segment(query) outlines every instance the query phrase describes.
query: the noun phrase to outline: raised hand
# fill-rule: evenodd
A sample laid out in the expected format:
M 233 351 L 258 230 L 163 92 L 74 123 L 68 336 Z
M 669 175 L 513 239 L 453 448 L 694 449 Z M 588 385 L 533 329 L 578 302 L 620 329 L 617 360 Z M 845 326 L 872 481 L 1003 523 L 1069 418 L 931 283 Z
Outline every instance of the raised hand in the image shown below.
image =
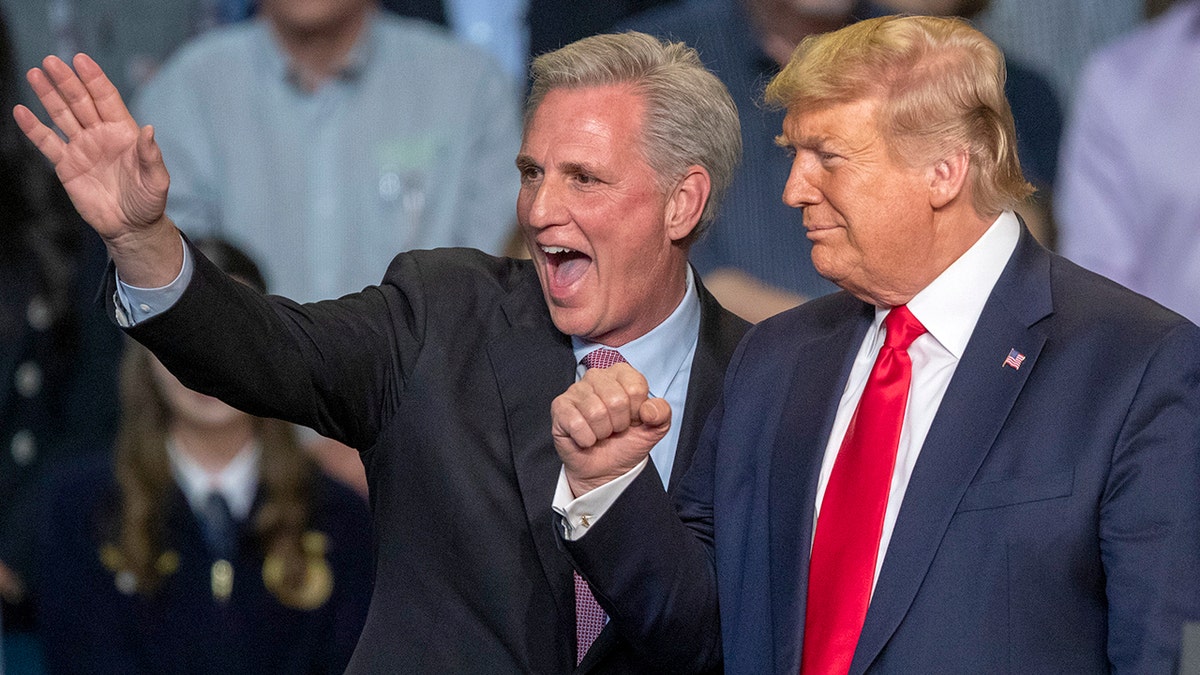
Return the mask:
M 99 66 L 89 57 L 81 53 L 74 58 L 74 70 L 55 55 L 47 57 L 40 68 L 31 69 L 26 76 L 53 123 L 67 139 L 61 138 L 26 107 L 18 104 L 12 113 L 20 129 L 53 164 L 58 176 L 79 213 L 104 239 L 125 280 L 136 285 L 163 285 L 173 279 L 183 255 L 173 224 L 163 215 L 170 179 L 150 126 L 139 128 L 116 90 Z
M 577 497 L 626 473 L 644 459 L 657 442 L 663 438 L 670 426 L 672 408 L 661 398 L 650 398 L 645 378 L 625 362 L 607 368 L 593 368 L 552 403 L 552 433 L 556 448 L 563 462 L 568 483 Z

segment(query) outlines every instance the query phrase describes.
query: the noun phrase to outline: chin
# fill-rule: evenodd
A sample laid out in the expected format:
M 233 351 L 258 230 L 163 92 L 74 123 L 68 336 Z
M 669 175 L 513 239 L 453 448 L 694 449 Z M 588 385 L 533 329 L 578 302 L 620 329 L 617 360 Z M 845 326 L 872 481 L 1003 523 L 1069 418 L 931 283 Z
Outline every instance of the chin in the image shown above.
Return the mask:
M 836 284 L 837 284 L 840 277 L 835 266 L 826 261 L 821 260 L 814 250 L 814 254 L 812 257 L 812 263 L 813 267 L 818 274 L 824 278 Z
M 211 429 L 217 430 L 233 426 L 249 415 L 218 401 L 208 405 L 198 405 L 187 411 L 180 411 L 181 416 L 191 420 L 195 425 Z
M 590 332 L 590 327 L 586 316 L 582 316 L 580 309 L 557 307 L 550 305 L 550 311 L 552 322 L 559 331 L 568 335 L 586 337 L 585 333 Z

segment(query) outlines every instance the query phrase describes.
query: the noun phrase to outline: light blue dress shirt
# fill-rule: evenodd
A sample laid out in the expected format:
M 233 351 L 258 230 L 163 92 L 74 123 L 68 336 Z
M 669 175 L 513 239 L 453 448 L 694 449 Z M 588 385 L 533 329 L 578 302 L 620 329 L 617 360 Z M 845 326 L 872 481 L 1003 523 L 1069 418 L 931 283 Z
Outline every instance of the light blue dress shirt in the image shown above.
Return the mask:
M 189 235 L 220 234 L 246 250 L 263 268 L 270 288 L 300 302 L 340 296 L 374 283 L 398 251 L 461 245 L 499 254 L 513 229 L 519 180 L 514 161 L 520 142 L 519 112 L 514 84 L 489 55 L 426 23 L 374 12 L 344 71 L 311 93 L 300 88 L 266 21 L 262 18 L 211 31 L 181 49 L 141 92 L 134 105 L 138 122 L 154 125 L 172 181 L 166 213 Z
M 527 21 L 528 0 L 447 0 L 444 5 L 448 21 L 457 36 L 485 49 L 495 56 L 513 79 L 514 83 L 524 83 L 529 53 L 530 33 Z

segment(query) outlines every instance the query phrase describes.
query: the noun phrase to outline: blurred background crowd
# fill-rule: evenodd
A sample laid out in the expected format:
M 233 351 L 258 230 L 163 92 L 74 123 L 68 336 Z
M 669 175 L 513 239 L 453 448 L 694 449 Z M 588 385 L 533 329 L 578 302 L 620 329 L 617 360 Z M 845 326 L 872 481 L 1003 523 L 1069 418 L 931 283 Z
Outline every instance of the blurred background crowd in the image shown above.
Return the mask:
M 107 71 L 141 124 L 154 124 L 172 180 L 167 213 L 211 258 L 242 282 L 305 302 L 343 295 L 378 281 L 394 253 L 413 248 L 466 245 L 497 254 L 523 255 L 513 233 L 525 68 L 532 56 L 597 32 L 632 29 L 686 41 L 729 88 L 741 115 L 745 158 L 711 233 L 693 248 L 693 263 L 723 304 L 753 322 L 835 289 L 812 269 L 800 216 L 779 199 L 790 161 L 774 143 L 784 113 L 761 106 L 761 89 L 802 38 L 862 18 L 898 12 L 963 16 L 1004 48 L 1023 170 L 1039 192 L 1019 212 L 1043 244 L 1200 322 L 1200 54 L 1200 0 L 876 0 L 0 0 L 0 413 L 0 675 L 51 672 L 342 672 L 362 624 L 371 582 L 365 481 L 357 454 L 307 430 L 248 416 L 187 390 L 100 314 L 97 292 L 106 261 L 102 244 L 79 219 L 43 159 L 19 132 L 8 111 L 18 102 L 36 104 L 22 74 L 48 54 L 88 53 Z

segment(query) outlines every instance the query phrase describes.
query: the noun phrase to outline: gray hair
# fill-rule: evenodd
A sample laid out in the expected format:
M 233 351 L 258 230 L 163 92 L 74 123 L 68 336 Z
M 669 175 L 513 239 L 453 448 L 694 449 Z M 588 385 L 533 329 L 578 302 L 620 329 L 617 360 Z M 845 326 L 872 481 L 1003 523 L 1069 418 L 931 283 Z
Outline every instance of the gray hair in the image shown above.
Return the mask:
M 582 39 L 536 58 L 531 67 L 532 85 L 525 109 L 525 130 L 539 106 L 550 90 L 628 84 L 644 97 L 646 106 L 641 153 L 659 178 L 659 187 L 665 191 L 671 188 L 691 165 L 701 165 L 710 174 L 711 190 L 698 224 L 688 241 L 695 241 L 711 224 L 742 155 L 741 137 L 737 109 L 724 85 L 704 67 L 696 51 L 681 42 L 663 42 L 647 34 L 632 31 L 618 34 L 602 34 Z

